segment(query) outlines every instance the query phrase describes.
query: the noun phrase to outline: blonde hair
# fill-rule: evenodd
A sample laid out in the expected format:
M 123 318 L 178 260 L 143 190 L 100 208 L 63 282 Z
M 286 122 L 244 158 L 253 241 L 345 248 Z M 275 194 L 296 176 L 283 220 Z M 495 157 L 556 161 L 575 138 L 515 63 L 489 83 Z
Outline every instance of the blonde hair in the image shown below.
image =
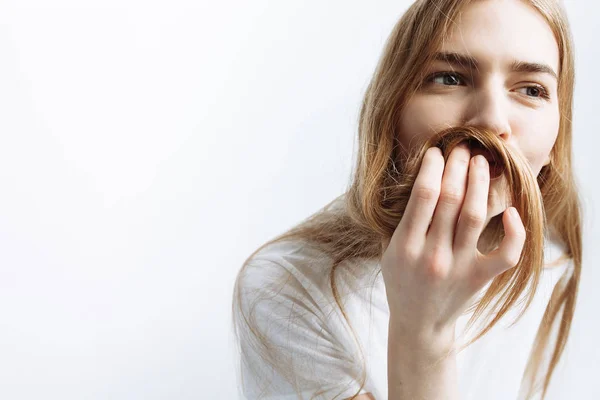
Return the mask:
M 243 313 L 242 276 L 245 268 L 254 255 L 270 244 L 289 239 L 299 239 L 323 251 L 333 261 L 328 274 L 334 298 L 346 321 L 350 322 L 340 299 L 335 277 L 336 268 L 344 268 L 344 261 L 356 259 L 379 260 L 382 254 L 382 241 L 391 237 L 402 215 L 421 158 L 428 146 L 437 145 L 447 152 L 462 140 L 475 140 L 501 159 L 505 167 L 505 176 L 511 184 L 513 205 L 518 209 L 528 233 L 528 239 L 517 267 L 506 271 L 493 279 L 470 320 L 469 326 L 490 306 L 496 317 L 466 345 L 481 338 L 512 308 L 522 292 L 531 284 L 526 304 L 513 324 L 519 320 L 533 299 L 543 266 L 543 239 L 550 232 L 562 243 L 572 268 L 567 269 L 555 286 L 539 327 L 523 378 L 527 383 L 527 399 L 539 390 L 538 380 L 542 377 L 544 399 L 555 368 L 561 357 L 568 338 L 576 304 L 582 261 L 581 209 L 572 169 L 572 108 L 574 85 L 574 61 L 572 40 L 566 13 L 557 0 L 526 0 L 546 19 L 556 38 L 560 58 L 558 88 L 560 119 L 558 136 L 550 154 L 550 162 L 535 177 L 519 153 L 513 152 L 491 133 L 476 127 L 459 127 L 443 132 L 423 144 L 416 153 L 406 157 L 398 143 L 400 115 L 406 103 L 418 89 L 424 73 L 459 12 L 474 0 L 417 0 L 403 15 L 393 29 L 363 99 L 358 128 L 359 149 L 352 182 L 345 193 L 293 228 L 262 245 L 245 260 L 235 281 L 233 303 L 233 323 L 235 335 L 255 344 L 263 359 L 292 380 L 292 373 L 282 364 L 250 313 Z M 491 247 L 500 240 L 503 233 L 501 215 L 492 218 L 481 237 L 489 237 Z M 548 346 L 554 322 L 559 322 L 554 348 L 547 367 L 543 368 L 544 351 Z M 362 390 L 366 381 L 365 358 L 359 379 Z M 332 204 L 343 197 L 343 208 L 333 208 Z

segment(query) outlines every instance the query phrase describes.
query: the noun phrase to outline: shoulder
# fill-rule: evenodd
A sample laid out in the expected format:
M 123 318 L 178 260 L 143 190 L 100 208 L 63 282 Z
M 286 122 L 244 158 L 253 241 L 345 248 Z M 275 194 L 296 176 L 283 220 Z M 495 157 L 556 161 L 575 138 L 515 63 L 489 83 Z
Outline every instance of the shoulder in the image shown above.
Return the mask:
M 264 293 L 268 292 L 278 296 L 282 301 L 291 300 L 310 302 L 312 306 L 324 309 L 330 313 L 335 306 L 336 298 L 351 301 L 367 301 L 363 298 L 368 288 L 377 284 L 380 280 L 378 265 L 376 261 L 359 259 L 355 260 L 347 260 L 340 263 L 333 274 L 334 258 L 312 242 L 295 239 L 271 243 L 262 248 L 247 261 L 238 274 L 238 288 L 248 291 L 253 290 Z M 332 285 L 332 279 L 335 283 L 335 295 Z
M 237 276 L 234 291 L 234 317 L 238 322 L 241 329 L 255 330 L 263 337 L 268 337 L 277 341 L 282 337 L 305 335 L 301 338 L 295 338 L 298 344 L 324 336 L 333 341 L 340 340 L 327 334 L 332 331 L 324 328 L 335 322 L 329 317 L 336 301 L 331 294 L 328 278 L 331 267 L 331 260 L 313 246 L 298 240 L 286 240 L 268 244 L 259 250 L 243 265 Z
M 331 258 L 315 246 L 300 240 L 283 240 L 271 243 L 262 248 L 243 265 L 238 275 L 238 286 L 243 289 L 276 292 L 282 295 L 291 295 L 297 299 L 301 299 L 312 296 L 323 297 L 327 291 L 329 276 L 333 262 Z
M 345 335 L 328 291 L 327 279 L 331 268 L 331 259 L 314 247 L 299 241 L 281 241 L 265 246 L 248 260 L 240 271 L 236 284 L 237 297 L 234 301 L 234 307 L 239 307 L 234 318 L 237 336 L 240 344 L 244 390 L 249 398 L 256 398 L 255 393 L 266 391 L 281 398 L 290 398 L 297 389 L 307 398 L 325 389 L 324 398 L 333 398 L 334 394 L 343 393 L 342 398 L 351 396 L 360 386 L 355 379 L 359 372 L 351 339 Z

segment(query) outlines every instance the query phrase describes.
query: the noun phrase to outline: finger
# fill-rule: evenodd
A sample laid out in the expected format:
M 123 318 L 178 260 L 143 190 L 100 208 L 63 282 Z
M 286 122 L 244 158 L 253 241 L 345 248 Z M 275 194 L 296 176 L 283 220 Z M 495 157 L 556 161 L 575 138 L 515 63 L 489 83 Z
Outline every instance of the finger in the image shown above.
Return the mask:
M 420 169 L 414 184 L 403 216 L 398 226 L 397 230 L 402 231 L 404 236 L 409 238 L 416 243 L 423 243 L 437 202 L 440 190 L 441 180 L 444 168 L 444 160 L 440 149 L 436 147 L 431 147 L 426 151 L 422 161 Z
M 434 214 L 430 229 L 428 235 L 428 240 L 432 240 L 437 245 L 441 244 L 448 248 L 452 248 L 456 226 L 465 195 L 469 167 L 470 151 L 466 144 L 462 143 L 453 149 L 448 159 L 442 179 L 441 190 L 439 198 Z
M 471 159 L 469 170 L 468 183 L 467 191 L 461 211 L 455 235 L 453 248 L 456 252 L 467 251 L 471 252 L 472 250 L 477 248 L 477 244 L 485 223 L 485 219 L 487 215 L 488 196 L 490 183 L 490 176 L 488 163 L 484 156 L 478 155 Z
M 510 207 L 504 211 L 502 219 L 505 232 L 505 236 L 497 249 L 488 254 L 488 257 L 493 260 L 490 272 L 492 274 L 492 278 L 501 273 L 515 266 L 519 263 L 526 238 L 526 231 L 518 212 L 515 207 Z

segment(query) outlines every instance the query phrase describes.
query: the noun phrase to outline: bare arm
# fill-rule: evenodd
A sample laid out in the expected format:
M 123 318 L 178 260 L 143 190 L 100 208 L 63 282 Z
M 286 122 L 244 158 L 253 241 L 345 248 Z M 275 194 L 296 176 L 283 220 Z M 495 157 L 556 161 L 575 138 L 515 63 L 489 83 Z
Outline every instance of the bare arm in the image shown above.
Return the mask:
M 421 337 L 423 340 L 419 343 L 412 339 L 412 334 L 407 334 L 401 325 L 391 318 L 389 323 L 388 344 L 388 400 L 458 400 L 459 396 L 457 380 L 456 356 L 452 349 L 454 341 L 454 331 L 447 334 L 440 334 L 429 338 Z M 376 400 L 370 392 L 358 396 L 353 400 Z
M 434 147 L 427 149 L 402 217 L 389 242 L 383 242 L 382 270 L 390 312 L 388 344 L 388 394 L 390 400 L 455 400 L 459 398 L 457 379 L 456 356 L 453 352 L 456 321 L 467 307 L 474 294 L 497 275 L 517 265 L 525 240 L 525 228 L 515 208 L 513 213 L 504 212 L 502 221 L 506 234 L 498 248 L 488 254 L 478 252 L 477 243 L 487 219 L 487 203 L 490 178 L 488 162 L 481 154 L 471 158 L 469 149 L 464 143 L 453 149 L 446 162 L 439 148 Z
M 441 337 L 431 340 L 428 344 L 412 343 L 403 333 L 401 327 L 390 319 L 388 341 L 388 400 L 395 400 L 455 400 L 459 399 L 457 380 L 456 357 L 455 353 L 451 351 L 453 340 L 453 335 L 447 338 Z

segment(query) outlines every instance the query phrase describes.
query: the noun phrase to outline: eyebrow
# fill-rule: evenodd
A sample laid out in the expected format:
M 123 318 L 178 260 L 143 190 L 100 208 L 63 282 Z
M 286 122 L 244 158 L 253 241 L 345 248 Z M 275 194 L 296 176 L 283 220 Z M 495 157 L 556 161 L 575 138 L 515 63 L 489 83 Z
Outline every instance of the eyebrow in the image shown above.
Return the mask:
M 471 56 L 452 52 L 437 52 L 434 56 L 434 60 L 446 62 L 457 65 L 469 67 L 471 69 L 478 69 L 479 64 L 477 60 Z M 513 60 L 510 67 L 512 72 L 529 73 L 546 73 L 558 80 L 558 77 L 555 71 L 549 66 L 545 64 Z

